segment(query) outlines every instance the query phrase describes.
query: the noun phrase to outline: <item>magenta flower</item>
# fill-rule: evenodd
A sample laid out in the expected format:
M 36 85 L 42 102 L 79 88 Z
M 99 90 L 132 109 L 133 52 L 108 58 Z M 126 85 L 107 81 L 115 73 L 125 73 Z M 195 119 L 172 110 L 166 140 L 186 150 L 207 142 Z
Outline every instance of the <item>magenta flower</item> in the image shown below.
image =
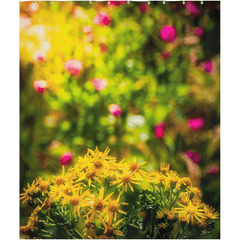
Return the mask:
M 219 169 L 220 171 L 219 166 L 210 166 L 206 168 L 205 172 L 209 174 L 214 174 L 212 175 L 219 173 Z
M 191 128 L 195 131 L 198 131 L 202 129 L 205 123 L 204 119 L 202 118 L 193 118 L 195 119 L 190 119 L 188 122 L 188 123 L 190 127 Z
M 60 162 L 62 165 L 66 165 L 72 162 L 73 158 L 73 154 L 71 152 L 68 152 L 64 153 L 61 157 Z
M 208 73 L 210 73 L 212 71 L 213 67 L 213 62 L 209 60 L 207 61 L 203 64 L 203 68 L 205 72 L 206 71 Z
M 115 116 L 119 116 L 121 114 L 121 110 L 120 106 L 119 106 L 115 104 L 110 104 L 112 105 L 108 105 L 110 106 L 108 107 L 111 114 L 113 114 Z
M 124 4 L 128 1 L 110 1 L 110 5 L 114 6 L 118 6 L 122 4 Z
M 164 135 L 166 129 L 166 125 L 167 124 L 163 123 L 158 125 L 155 127 L 155 137 L 159 139 L 161 139 Z
M 199 164 L 200 160 L 201 162 L 201 157 L 199 153 L 191 151 L 187 151 L 186 153 L 187 157 L 191 159 L 194 163 Z
M 141 3 L 139 6 L 139 10 L 142 12 L 144 12 L 148 11 L 149 7 L 147 3 Z
M 34 82 L 34 86 L 35 90 L 39 93 L 43 93 L 46 89 L 47 85 L 47 82 L 44 80 L 35 80 Z
M 201 10 L 194 2 L 190 1 L 188 2 L 186 2 L 185 6 L 188 11 L 189 11 L 190 15 L 195 16 L 199 16 L 201 12 Z
M 173 26 L 169 25 L 166 25 L 161 29 L 160 36 L 161 37 L 163 41 L 168 42 L 173 42 L 176 38 L 177 37 L 176 30 Z
M 199 27 L 195 29 L 195 34 L 199 37 L 201 37 L 204 33 L 204 29 Z
M 107 85 L 107 84 L 106 80 L 102 79 L 94 78 L 92 81 L 93 84 L 96 90 L 97 89 L 99 91 L 101 91 L 105 89 Z
M 109 25 L 111 20 L 109 15 L 108 14 L 108 13 L 101 11 L 103 12 L 99 12 L 97 16 L 95 16 L 95 18 L 93 20 L 94 23 L 98 25 L 103 26 Z
M 71 74 L 77 76 L 79 74 L 80 74 L 81 71 L 83 66 L 81 62 L 77 60 L 73 59 L 68 61 L 65 64 L 65 69 Z

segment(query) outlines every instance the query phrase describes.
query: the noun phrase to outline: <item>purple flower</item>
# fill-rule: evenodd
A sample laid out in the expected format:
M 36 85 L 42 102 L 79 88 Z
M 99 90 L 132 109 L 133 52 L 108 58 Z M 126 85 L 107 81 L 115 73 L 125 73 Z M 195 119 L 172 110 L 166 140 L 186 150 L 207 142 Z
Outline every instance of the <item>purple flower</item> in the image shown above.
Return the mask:
M 190 1 L 188 2 L 186 2 L 186 8 L 192 16 L 199 16 L 201 12 L 201 10 L 194 2 Z
M 199 37 L 201 37 L 204 33 L 204 29 L 199 27 L 195 29 L 195 34 Z
M 141 3 L 139 6 L 139 10 L 142 12 L 144 12 L 148 11 L 149 8 L 147 3 Z
M 191 159 L 194 163 L 198 164 L 201 160 L 201 157 L 199 153 L 195 152 L 189 150 L 189 151 L 186 152 L 187 157 Z
M 202 118 L 193 118 L 195 119 L 190 119 L 188 122 L 188 123 L 190 127 L 191 128 L 195 131 L 198 131 L 202 129 L 205 123 L 204 119 Z
M 207 71 L 205 72 L 210 73 L 211 72 L 213 68 L 213 64 L 212 61 L 209 60 L 205 62 L 203 66 L 204 71 Z
M 173 26 L 169 25 L 166 25 L 161 29 L 160 36 L 161 37 L 163 41 L 168 42 L 173 42 L 176 38 L 177 37 L 176 30 Z
M 73 154 L 71 152 L 68 152 L 64 153 L 61 157 L 60 162 L 62 165 L 66 165 L 72 162 L 73 158 Z
M 166 125 L 167 124 L 163 123 L 158 125 L 155 127 L 155 137 L 159 139 L 161 139 L 164 135 L 166 129 Z

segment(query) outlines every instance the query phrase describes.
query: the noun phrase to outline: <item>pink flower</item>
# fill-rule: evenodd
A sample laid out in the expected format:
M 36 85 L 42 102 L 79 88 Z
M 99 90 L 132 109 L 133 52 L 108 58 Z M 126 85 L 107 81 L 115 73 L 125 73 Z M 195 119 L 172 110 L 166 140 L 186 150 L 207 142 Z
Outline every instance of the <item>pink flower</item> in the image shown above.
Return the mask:
M 169 25 L 166 25 L 161 29 L 160 36 L 161 37 L 163 41 L 168 42 L 173 42 L 176 38 L 177 37 L 176 30 L 173 26 Z
M 89 34 L 92 32 L 92 26 L 90 25 L 88 26 L 84 26 L 82 29 L 84 33 Z
M 196 28 L 195 30 L 195 34 L 199 37 L 201 37 L 204 33 L 204 29 L 199 27 L 200 28 Z
M 207 61 L 203 64 L 203 68 L 205 72 L 206 71 L 208 73 L 210 73 L 212 71 L 213 67 L 213 62 L 209 60 Z
M 148 11 L 149 8 L 147 3 L 141 3 L 139 6 L 139 10 L 142 12 L 144 12 Z
M 48 83 L 44 80 L 35 80 L 34 83 L 34 87 L 38 93 L 42 93 L 46 90 L 47 84 Z
M 187 157 L 191 159 L 194 163 L 199 164 L 200 160 L 201 162 L 201 157 L 199 153 L 191 151 L 187 151 L 186 153 Z
M 93 84 L 95 88 L 99 91 L 101 91 L 105 89 L 107 85 L 107 84 L 106 80 L 102 79 L 94 78 L 92 81 Z
M 72 162 L 73 158 L 73 154 L 71 152 L 68 152 L 64 153 L 61 157 L 60 162 L 62 165 L 66 165 Z
M 35 1 L 35 3 L 31 3 L 29 7 L 29 12 L 32 13 L 38 10 L 38 5 Z
M 108 46 L 102 43 L 100 45 L 101 52 L 103 53 L 107 51 L 108 50 Z
M 190 15 L 195 16 L 199 16 L 201 12 L 201 10 L 194 2 L 190 1 L 188 3 L 187 1 L 185 6 L 187 10 L 188 10 Z
M 111 20 L 109 15 L 107 14 L 109 13 L 103 12 L 99 12 L 97 16 L 95 16 L 95 18 L 93 20 L 94 23 L 98 25 L 103 26 L 109 25 Z
M 190 119 L 188 123 L 190 127 L 191 128 L 195 131 L 198 131 L 202 129 L 205 123 L 203 118 L 193 118 L 195 119 Z
M 82 62 L 79 61 L 74 59 L 72 59 L 68 61 L 65 64 L 65 69 L 70 72 L 70 74 L 77 76 L 81 72 L 82 68 L 83 67 Z
M 108 107 L 111 114 L 113 114 L 115 116 L 119 116 L 121 114 L 121 110 L 120 106 L 119 106 L 115 104 L 110 104 L 112 105 L 108 105 L 110 106 Z
M 128 1 L 110 1 L 110 5 L 115 6 L 122 5 L 120 4 L 124 4 Z
M 25 15 L 21 17 L 20 18 L 20 28 L 27 27 L 31 25 L 32 23 L 31 19 L 29 18 Z
M 206 168 L 205 172 L 209 174 L 215 174 L 219 173 L 219 169 L 220 171 L 219 166 L 210 166 Z
M 166 129 L 166 124 L 164 123 L 162 124 L 160 124 L 155 127 L 155 137 L 159 139 L 161 139 L 164 135 L 164 133 Z
M 170 52 L 169 51 L 165 51 L 162 53 L 162 57 L 166 59 L 169 58 L 170 58 Z
M 37 52 L 37 53 L 34 60 L 37 61 L 44 61 L 46 58 L 46 56 L 44 52 L 41 51 Z

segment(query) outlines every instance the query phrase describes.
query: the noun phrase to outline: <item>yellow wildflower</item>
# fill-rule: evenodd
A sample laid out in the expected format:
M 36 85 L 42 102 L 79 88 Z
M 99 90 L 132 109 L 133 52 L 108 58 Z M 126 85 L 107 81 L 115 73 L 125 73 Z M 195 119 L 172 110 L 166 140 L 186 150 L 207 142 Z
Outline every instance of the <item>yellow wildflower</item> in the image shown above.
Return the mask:
M 181 195 L 181 201 L 183 204 L 187 204 L 189 201 L 189 196 L 188 192 L 182 192 Z
M 180 204 L 182 203 L 177 202 L 177 204 L 181 206 L 181 208 L 176 208 L 176 211 L 179 213 L 183 213 L 187 215 L 188 221 L 189 223 L 190 221 L 192 225 L 196 223 L 200 222 L 204 219 L 206 218 L 203 212 L 204 212 L 204 209 L 201 209 L 200 206 L 194 206 L 190 200 L 187 206 Z
M 163 228 L 164 229 L 168 226 L 164 223 L 161 223 L 158 225 L 160 229 Z
M 123 232 L 119 230 L 115 230 L 114 228 L 116 228 L 123 220 L 124 219 L 119 220 L 119 221 L 112 225 L 111 222 L 111 221 L 107 224 L 100 215 L 99 218 L 99 219 L 102 223 L 105 228 L 103 234 L 98 237 L 98 239 L 114 239 L 114 236 L 124 236 Z
M 113 218 L 115 222 L 116 221 L 117 215 L 118 212 L 123 214 L 127 214 L 126 212 L 120 209 L 119 210 L 119 206 L 122 204 L 123 205 L 128 205 L 128 203 L 123 203 L 125 202 L 119 203 L 119 202 L 121 194 L 121 192 L 116 200 L 109 200 L 107 210 L 105 213 L 106 213 L 106 219 L 110 221 L 112 221 Z
M 103 212 L 107 204 L 107 200 L 112 196 L 113 192 L 110 194 L 104 199 L 103 200 L 104 192 L 104 187 L 101 187 L 98 197 L 97 199 L 94 195 L 90 194 L 87 195 L 87 196 L 91 201 L 83 205 L 86 206 L 91 207 L 91 208 L 85 216 L 89 216 L 87 215 L 91 214 L 91 217 L 89 218 L 93 219 L 97 213 L 102 212 Z
M 132 186 L 131 183 L 135 184 L 139 184 L 141 183 L 137 182 L 139 180 L 135 177 L 134 177 L 132 173 L 126 172 L 124 173 L 119 176 L 118 175 L 118 180 L 112 181 L 110 184 L 110 186 L 116 184 L 120 183 L 119 184 L 117 187 L 121 187 L 123 184 L 125 187 L 125 192 L 127 192 L 127 187 L 129 186 L 132 192 L 133 191 L 134 191 Z
M 170 164 L 168 164 L 164 162 L 162 163 L 160 163 L 160 171 L 164 172 L 168 172 L 170 167 Z
M 167 215 L 167 219 L 172 220 L 175 218 L 175 211 L 173 207 L 171 210 L 172 211 L 169 211 Z
M 40 190 L 38 186 L 37 188 L 37 182 L 35 182 L 35 179 L 30 186 L 29 182 L 28 184 L 28 188 L 27 189 L 23 188 L 23 189 L 25 192 L 26 193 L 21 193 L 20 196 L 20 200 L 23 200 L 22 204 L 31 200 L 32 200 L 33 193 L 34 194 L 36 193 Z
M 146 163 L 146 161 L 141 163 L 137 163 L 136 160 L 136 159 L 135 157 L 133 163 L 129 163 L 128 167 L 129 171 L 139 179 L 142 180 L 142 176 L 146 177 L 148 174 L 144 171 L 140 169 L 140 166 Z
M 164 213 L 162 211 L 158 211 L 157 214 L 158 218 L 161 219 L 164 217 Z
M 204 205 L 205 216 L 209 219 L 217 219 L 219 217 L 219 213 L 215 212 L 216 213 L 212 213 L 216 210 L 214 208 L 207 206 L 209 205 Z

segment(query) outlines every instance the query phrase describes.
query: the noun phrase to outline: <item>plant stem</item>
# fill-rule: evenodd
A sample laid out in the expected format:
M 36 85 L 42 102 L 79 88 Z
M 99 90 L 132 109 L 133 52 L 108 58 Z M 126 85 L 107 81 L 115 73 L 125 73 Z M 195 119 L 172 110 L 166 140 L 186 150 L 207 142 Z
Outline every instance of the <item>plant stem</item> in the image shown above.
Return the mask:
M 77 235 L 78 239 L 84 239 L 82 235 L 76 230 L 78 229 L 74 229 L 74 233 Z

